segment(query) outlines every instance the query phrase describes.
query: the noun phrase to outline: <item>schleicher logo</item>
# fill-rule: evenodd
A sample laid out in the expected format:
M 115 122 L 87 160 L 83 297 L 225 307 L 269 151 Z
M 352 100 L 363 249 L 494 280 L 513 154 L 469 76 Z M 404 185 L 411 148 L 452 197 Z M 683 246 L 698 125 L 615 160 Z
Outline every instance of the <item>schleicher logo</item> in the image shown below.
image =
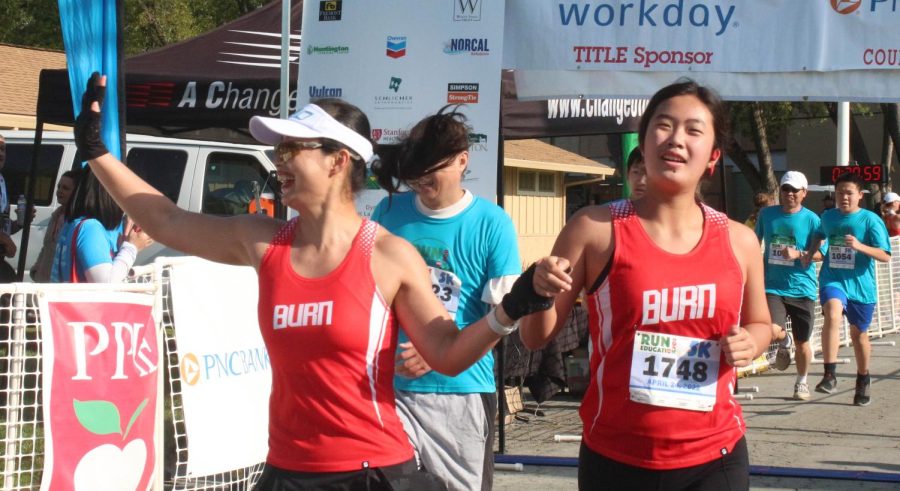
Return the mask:
M 858 9 L 862 5 L 862 0 L 830 0 L 833 9 L 840 14 L 846 15 L 852 13 Z
M 403 57 L 406 55 L 407 41 L 407 36 L 387 36 L 386 53 L 387 56 L 395 59 Z

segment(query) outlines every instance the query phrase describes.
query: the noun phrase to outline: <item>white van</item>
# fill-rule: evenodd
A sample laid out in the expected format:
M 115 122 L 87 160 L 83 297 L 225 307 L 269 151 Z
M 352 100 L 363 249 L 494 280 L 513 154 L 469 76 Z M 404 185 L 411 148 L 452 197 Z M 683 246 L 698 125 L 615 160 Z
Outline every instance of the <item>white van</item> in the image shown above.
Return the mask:
M 260 208 L 270 215 L 274 213 L 274 198 L 277 181 L 274 175 L 273 153 L 270 147 L 255 145 L 246 145 L 134 135 L 127 135 L 127 163 L 130 168 L 181 207 L 193 211 L 217 215 L 233 215 L 253 212 Z M 71 132 L 43 132 L 34 198 L 36 214 L 31 227 L 26 259 L 25 280 L 30 280 L 28 271 L 38 256 L 51 213 L 58 205 L 55 195 L 56 185 L 61 174 L 80 164 L 76 160 L 76 149 Z M 11 207 L 14 208 L 19 195 L 24 195 L 33 157 L 34 131 L 2 131 L 6 141 L 6 163 L 2 171 L 6 183 Z M 139 253 L 137 264 L 151 263 L 158 256 L 184 255 L 157 243 Z M 18 255 L 8 260 L 9 264 L 18 268 Z M 19 244 L 22 235 L 20 231 L 12 237 Z

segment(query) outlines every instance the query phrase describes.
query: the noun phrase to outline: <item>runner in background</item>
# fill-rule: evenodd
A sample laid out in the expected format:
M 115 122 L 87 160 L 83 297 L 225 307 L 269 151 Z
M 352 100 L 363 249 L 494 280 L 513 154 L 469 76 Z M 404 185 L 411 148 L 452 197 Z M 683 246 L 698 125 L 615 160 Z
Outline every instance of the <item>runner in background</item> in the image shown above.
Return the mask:
M 822 334 L 822 346 L 824 365 L 824 376 L 816 387 L 816 391 L 828 394 L 834 393 L 837 387 L 836 366 L 841 322 L 845 314 L 850 325 L 850 332 L 857 368 L 856 387 L 853 401 L 854 405 L 867 406 L 871 400 L 871 383 L 868 368 L 871 351 L 867 330 L 871 322 L 877 300 L 876 296 L 875 261 L 889 262 L 891 250 L 884 222 L 874 213 L 860 207 L 864 182 L 853 173 L 845 173 L 835 181 L 836 208 L 824 212 L 815 239 L 802 260 L 807 264 L 826 238 L 828 249 L 819 276 L 820 300 L 825 321 Z
M 252 117 L 249 131 L 260 141 L 275 145 L 276 165 L 284 203 L 299 212 L 299 217 L 287 222 L 256 213 L 225 218 L 183 211 L 109 154 L 100 138 L 100 109 L 105 81 L 95 74 L 89 83 L 75 127 L 77 147 L 116 200 L 136 220 L 164 244 L 187 253 L 226 264 L 253 266 L 259 277 L 259 324 L 271 362 L 273 380 L 269 411 L 269 451 L 266 467 L 256 489 L 435 489 L 444 487 L 431 476 L 418 472 L 411 447 L 395 410 L 393 383 L 398 321 L 402 325 L 424 360 L 437 371 L 454 376 L 484 356 L 502 336 L 514 331 L 515 319 L 538 308 L 549 308 L 553 303 L 533 292 L 530 275 L 523 275 L 497 307 L 461 332 L 432 292 L 425 263 L 410 244 L 357 215 L 353 194 L 364 186 L 366 164 L 373 156 L 368 119 L 358 108 L 335 98 L 307 105 L 288 119 Z
M 538 261 L 533 283 L 537 293 L 555 297 L 555 309 L 522 318 L 520 334 L 527 348 L 538 349 L 559 331 L 579 291 L 586 289 L 593 349 L 589 366 L 593 377 L 580 411 L 584 427 L 579 462 L 579 489 L 687 489 L 706 490 L 749 489 L 749 464 L 742 412 L 732 395 L 737 367 L 747 366 L 772 342 L 771 320 L 766 306 L 760 246 L 752 231 L 697 201 L 696 189 L 704 175 L 712 174 L 727 139 L 728 116 L 724 104 L 714 92 L 691 81 L 678 81 L 653 95 L 640 122 L 639 140 L 647 175 L 647 191 L 641 199 L 619 201 L 604 206 L 584 208 L 563 227 L 550 256 Z
M 461 186 L 469 163 L 469 129 L 464 115 L 447 105 L 441 111 L 418 122 L 401 143 L 397 158 L 376 163 L 373 170 L 381 186 L 390 193 L 374 210 L 372 218 L 390 231 L 412 243 L 429 267 L 432 288 L 460 329 L 465 329 L 498 304 L 521 272 L 516 233 L 509 216 L 497 205 L 473 194 Z M 395 388 L 398 412 L 423 467 L 443 480 L 450 490 L 492 490 L 494 426 L 497 409 L 497 398 L 493 354 L 489 352 L 468 369 L 452 377 L 432 371 L 401 329 Z M 399 182 L 406 185 L 413 191 L 396 194 Z
M 780 181 L 781 204 L 764 208 L 759 213 L 755 229 L 756 235 L 764 244 L 764 272 L 767 304 L 777 331 L 782 331 L 790 316 L 793 339 L 796 343 L 796 356 L 797 378 L 794 385 L 793 398 L 799 400 L 809 400 L 810 396 L 807 378 L 812 352 L 809 341 L 812 330 L 817 286 L 816 272 L 813 263 L 800 263 L 801 255 L 807 251 L 820 224 L 819 216 L 802 205 L 808 191 L 808 183 L 805 175 L 797 171 L 787 171 Z M 779 344 L 774 367 L 784 371 L 790 364 L 791 335 L 785 335 Z M 822 254 L 816 250 L 813 259 L 821 262 Z
M 630 199 L 636 200 L 642 197 L 646 191 L 646 169 L 641 156 L 640 148 L 635 147 L 629 155 L 627 163 L 628 168 L 627 177 L 628 184 L 631 191 Z
M 881 206 L 881 213 L 890 237 L 894 237 L 900 235 L 900 195 L 894 192 L 889 192 L 884 195 Z

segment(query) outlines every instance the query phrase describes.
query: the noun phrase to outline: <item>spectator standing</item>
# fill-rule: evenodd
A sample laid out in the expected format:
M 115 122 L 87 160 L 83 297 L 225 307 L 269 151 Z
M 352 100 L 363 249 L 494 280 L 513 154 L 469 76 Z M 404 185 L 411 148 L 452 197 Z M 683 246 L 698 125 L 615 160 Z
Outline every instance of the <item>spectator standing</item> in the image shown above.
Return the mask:
M 881 206 L 881 215 L 888 231 L 889 237 L 892 237 L 900 235 L 900 195 L 894 192 L 890 192 L 884 195 Z
M 19 224 L 18 220 L 11 220 L 10 215 L 10 206 L 11 202 L 3 175 L 0 173 L 0 253 L 0 283 L 6 283 L 15 282 L 17 278 L 16 270 L 4 259 L 14 257 L 17 251 L 17 247 L 11 236 L 16 233 L 22 228 Z M 0 134 L 0 172 L 3 170 L 6 160 L 6 142 L 4 137 Z M 24 210 L 17 210 L 16 213 L 24 213 Z
M 126 278 L 139 252 L 152 243 L 152 239 L 129 219 L 125 219 L 122 210 L 104 188 L 90 169 L 85 169 L 66 208 L 64 224 L 57 239 L 50 279 L 52 283 L 118 283 Z
M 834 197 L 829 193 L 823 197 L 823 212 L 834 208 L 835 204 Z
M 820 216 L 801 205 L 808 193 L 808 183 L 805 175 L 797 171 L 787 171 L 780 181 L 781 204 L 764 208 L 760 211 L 755 230 L 757 237 L 764 242 L 764 272 L 767 304 L 774 323 L 783 329 L 789 317 L 791 322 L 793 340 L 796 345 L 796 356 L 797 377 L 792 398 L 805 401 L 810 398 L 807 376 L 812 355 L 809 339 L 812 332 L 817 285 L 816 272 L 813 264 L 800 262 L 801 255 L 807 251 L 820 224 Z M 790 363 L 791 335 L 787 335 L 780 344 L 775 361 L 776 369 L 785 370 Z M 818 251 L 813 259 L 821 261 L 822 255 Z
M 70 170 L 62 174 L 57 185 L 56 195 L 58 206 L 51 214 L 38 257 L 30 271 L 32 281 L 43 283 L 49 282 L 55 254 L 56 244 L 65 222 L 65 213 L 67 205 L 73 193 L 77 183 L 79 172 Z
M 390 194 L 379 203 L 371 218 L 413 245 L 427 264 L 433 290 L 460 329 L 466 329 L 496 306 L 521 272 L 516 233 L 509 217 L 501 208 L 462 187 L 462 180 L 469 163 L 469 128 L 465 123 L 465 116 L 447 107 L 415 124 L 401 144 L 397 160 L 382 160 L 373 170 L 379 182 Z M 494 426 L 497 409 L 497 398 L 493 354 L 489 352 L 465 371 L 452 377 L 432 371 L 402 330 L 394 382 L 397 411 L 423 467 L 440 478 L 453 491 L 492 490 Z M 413 191 L 396 194 L 398 181 L 407 185 Z
M 754 195 L 753 201 L 754 203 L 754 210 L 743 223 L 750 228 L 755 230 L 758 214 L 762 208 L 774 205 L 774 199 L 771 194 L 764 192 L 759 192 Z
M 864 182 L 853 173 L 845 173 L 835 181 L 836 209 L 827 210 L 822 216 L 821 224 L 810 247 L 802 259 L 808 265 L 823 240 L 827 240 L 828 249 L 819 276 L 820 299 L 825 321 L 822 334 L 822 346 L 824 365 L 824 376 L 816 387 L 816 391 L 828 394 L 834 393 L 837 387 L 836 364 L 841 322 L 845 314 L 850 325 L 850 331 L 857 369 L 856 387 L 853 401 L 854 405 L 865 406 L 871 402 L 871 382 L 868 368 L 871 349 L 867 332 L 872 319 L 876 303 L 875 260 L 885 262 L 890 259 L 890 248 L 887 231 L 883 221 L 874 213 L 860 207 Z

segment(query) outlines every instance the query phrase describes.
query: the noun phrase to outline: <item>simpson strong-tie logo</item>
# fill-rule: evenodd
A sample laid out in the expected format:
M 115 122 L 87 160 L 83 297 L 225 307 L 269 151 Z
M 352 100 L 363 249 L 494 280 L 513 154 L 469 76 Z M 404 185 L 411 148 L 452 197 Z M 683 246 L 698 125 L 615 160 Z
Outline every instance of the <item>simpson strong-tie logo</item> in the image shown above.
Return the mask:
M 862 5 L 862 0 L 830 0 L 831 6 L 837 13 L 845 15 L 852 13 L 858 9 Z
M 460 104 L 467 103 L 471 104 L 478 103 L 479 97 L 479 83 L 448 83 L 448 89 L 447 102 Z
M 397 59 L 406 56 L 407 40 L 407 36 L 388 36 L 386 46 L 386 55 L 391 58 Z
M 453 21 L 481 21 L 482 4 L 481 0 L 452 0 L 454 6 Z
M 319 21 L 337 21 L 341 20 L 342 10 L 342 0 L 328 0 L 324 1 L 320 1 L 319 16 Z

